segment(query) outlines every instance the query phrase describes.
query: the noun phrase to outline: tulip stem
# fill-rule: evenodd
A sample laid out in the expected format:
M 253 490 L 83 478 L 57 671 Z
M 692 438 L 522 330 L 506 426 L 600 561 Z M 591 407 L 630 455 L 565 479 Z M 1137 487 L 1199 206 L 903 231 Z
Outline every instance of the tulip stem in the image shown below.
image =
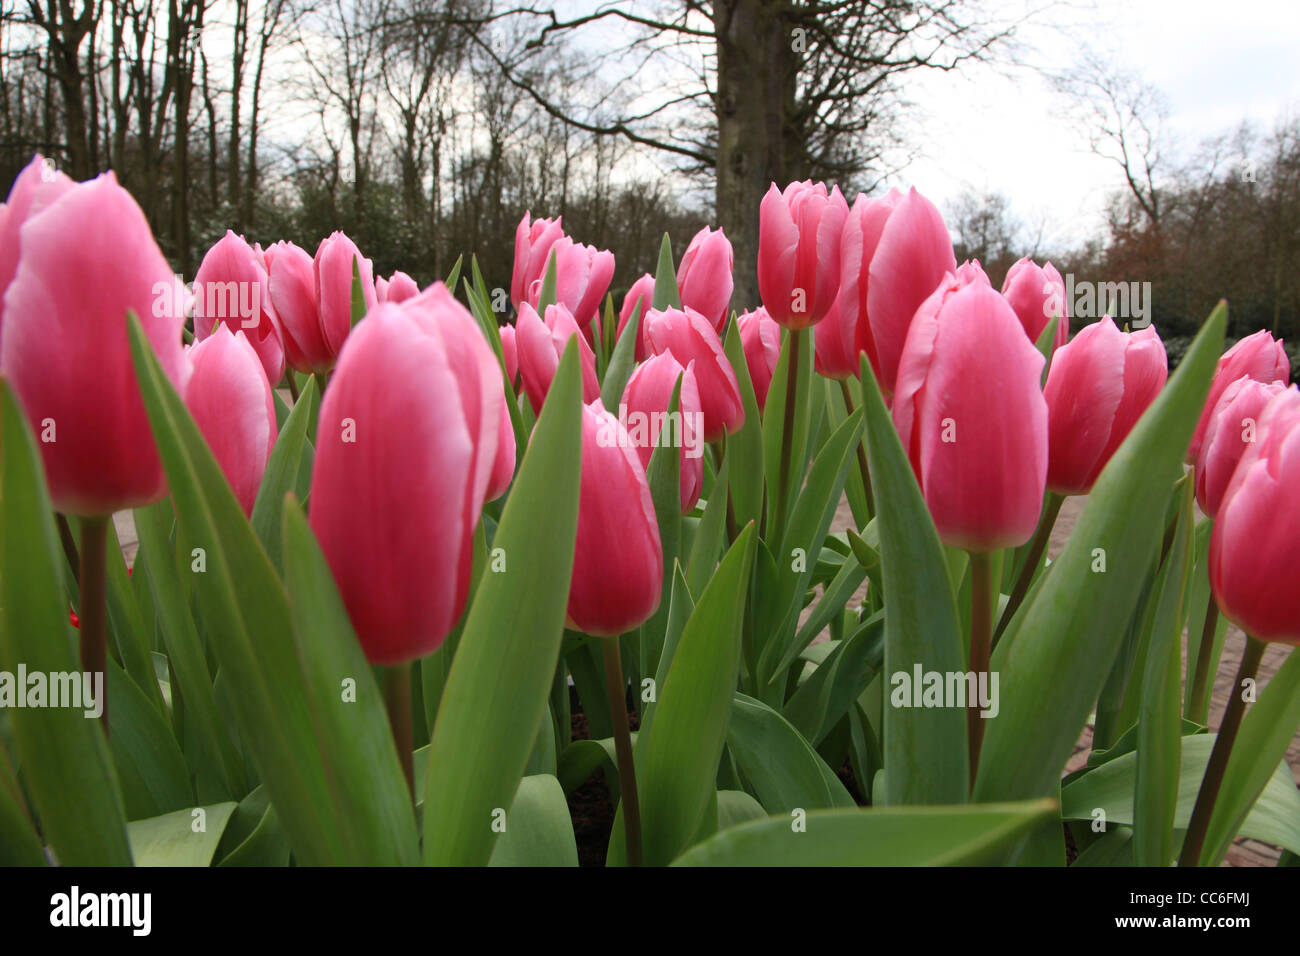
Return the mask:
M 969 671 L 977 677 L 988 671 L 990 659 L 992 616 L 993 611 L 992 596 L 992 563 L 990 554 L 985 552 L 971 552 L 970 557 L 972 581 L 971 620 Z M 980 715 L 981 706 L 977 696 L 967 702 L 970 783 L 974 786 L 982 744 L 984 729 L 983 719 Z
M 856 449 L 858 466 L 863 486 L 867 510 L 868 521 L 875 513 L 874 494 L 866 455 L 863 440 L 859 438 Z M 846 408 L 846 413 L 851 416 L 856 409 L 848 383 L 846 379 L 841 379 L 839 383 Z
M 1240 664 L 1212 750 L 1188 827 L 1178 863 L 1180 867 L 1199 865 L 1203 848 L 1216 799 L 1221 787 L 1233 744 L 1237 735 L 1245 709 L 1245 702 L 1242 690 L 1243 681 L 1254 679 L 1265 648 L 1264 643 L 1247 635 Z
M 399 759 L 413 806 L 415 801 L 414 779 L 411 689 L 411 664 L 408 662 L 384 669 L 386 709 Z
M 62 548 L 75 579 L 79 582 L 79 568 L 80 560 L 74 536 L 68 523 L 66 516 L 56 511 L 55 515 L 57 527 Z
M 601 638 L 605 670 L 605 678 L 614 733 L 625 834 L 626 859 L 629 866 L 640 866 L 642 861 L 641 826 L 637 785 L 627 708 L 625 684 L 622 667 L 619 637 Z
M 994 641 L 1000 638 L 1027 595 L 1064 501 L 1064 496 L 1053 492 L 1049 492 L 1046 504 L 1004 611 L 994 634 Z
M 82 671 L 106 676 L 106 557 L 108 516 L 81 518 L 80 524 L 81 540 L 79 577 L 80 597 L 79 607 L 80 657 Z M 106 736 L 109 730 L 109 714 L 107 694 L 105 692 L 101 717 L 102 727 Z
M 1196 663 L 1191 695 L 1189 699 L 1191 706 L 1196 710 L 1189 716 L 1198 722 L 1205 723 L 1205 712 L 1198 713 L 1201 701 L 1205 700 L 1205 710 L 1208 710 L 1208 698 L 1205 694 L 1209 674 L 1210 662 L 1218 624 L 1219 611 L 1217 602 L 1212 595 L 1208 595 L 1207 606 Z
M 290 368 L 287 371 L 287 381 L 289 390 L 295 405 L 299 399 L 299 389 L 296 382 L 296 376 L 294 370 Z
M 800 348 L 804 332 L 793 329 L 789 332 L 790 340 L 782 432 L 776 500 L 773 515 L 773 535 L 770 542 L 778 548 L 782 546 L 792 476 L 790 475 L 794 422 L 796 410 L 799 373 L 801 363 Z

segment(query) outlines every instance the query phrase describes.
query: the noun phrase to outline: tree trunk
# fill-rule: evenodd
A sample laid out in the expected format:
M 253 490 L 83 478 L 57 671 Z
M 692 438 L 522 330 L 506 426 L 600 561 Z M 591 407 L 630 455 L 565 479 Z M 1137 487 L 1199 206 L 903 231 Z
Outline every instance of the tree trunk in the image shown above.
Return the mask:
M 717 99 L 718 137 L 716 163 L 716 219 L 733 245 L 735 256 L 735 289 L 732 305 L 738 312 L 758 305 L 757 265 L 760 202 L 773 181 L 783 188 L 791 172 L 786 151 L 785 119 L 795 94 L 796 58 L 782 0 L 718 0 L 714 6 L 714 23 L 717 40 Z

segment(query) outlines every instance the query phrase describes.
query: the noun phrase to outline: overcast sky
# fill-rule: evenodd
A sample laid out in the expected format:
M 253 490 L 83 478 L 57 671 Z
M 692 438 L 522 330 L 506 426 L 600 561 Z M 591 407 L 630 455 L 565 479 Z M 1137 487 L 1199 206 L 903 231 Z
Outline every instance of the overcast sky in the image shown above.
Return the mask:
M 1205 138 L 1229 131 L 1245 120 L 1254 121 L 1266 134 L 1282 116 L 1300 114 L 1300 2 L 1296 0 L 1094 0 L 1072 4 L 1019 33 L 1034 65 L 1070 66 L 1084 44 L 1109 52 L 1158 88 L 1167 99 L 1169 143 L 1176 153 L 1188 154 Z M 902 174 L 907 181 L 930 195 L 943 207 L 964 190 L 997 190 L 1010 197 L 1014 213 L 1034 229 L 1042 222 L 1048 247 L 1071 246 L 1075 235 L 1096 232 L 1106 194 L 1123 184 L 1116 165 L 1090 154 L 1087 141 L 1063 97 L 1031 70 L 1009 76 L 981 67 L 962 74 L 927 74 L 906 91 L 919 107 L 912 127 L 923 154 Z

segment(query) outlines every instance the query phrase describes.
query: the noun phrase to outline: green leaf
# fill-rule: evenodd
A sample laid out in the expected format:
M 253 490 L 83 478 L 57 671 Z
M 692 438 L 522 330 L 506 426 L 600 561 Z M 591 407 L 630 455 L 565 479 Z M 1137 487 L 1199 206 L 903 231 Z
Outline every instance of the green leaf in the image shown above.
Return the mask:
M 748 792 L 733 790 L 719 790 L 716 795 L 717 805 L 717 829 L 721 831 L 751 821 L 764 819 L 767 815 L 762 806 Z
M 313 453 L 307 438 L 307 427 L 316 394 L 315 378 L 309 378 L 283 427 L 280 432 L 267 464 L 250 519 L 253 528 L 275 567 L 282 570 L 283 566 L 281 542 L 282 515 L 285 496 L 297 488 L 300 470 L 305 458 L 309 462 Z
M 687 584 L 691 593 L 702 593 L 717 566 L 719 554 L 725 541 L 725 521 L 728 502 L 728 488 L 729 462 L 725 458 L 692 541 L 687 566 Z
M 29 673 L 60 674 L 80 673 L 81 668 L 61 586 L 64 560 L 54 525 L 53 512 L 32 433 L 7 383 L 0 379 L 0 497 L 4 509 L 0 528 L 0 669 L 15 675 L 21 662 Z M 15 707 L 8 712 L 16 757 L 43 834 L 61 864 L 72 866 L 129 865 L 131 861 L 122 799 L 100 723 L 69 707 Z
M 1053 315 L 1036 340 L 1035 346 L 1045 359 L 1040 383 L 1045 384 L 1053 356 L 1056 332 L 1060 321 L 1059 316 Z
M 812 747 L 786 719 L 764 703 L 737 693 L 733 699 L 731 720 L 727 735 L 728 751 L 760 803 L 769 814 L 786 817 L 795 809 L 806 810 L 855 806 L 854 801 L 837 777 Z
M 991 669 L 1001 674 L 1000 712 L 987 729 L 974 795 L 978 802 L 1052 794 L 1111 667 L 1147 570 L 1156 554 L 1164 529 L 1165 505 L 1181 464 L 1222 346 L 1227 309 L 1221 304 L 1207 321 L 1168 384 L 1105 467 L 1062 553 L 1011 623 L 994 652 Z M 1092 571 L 1096 548 L 1104 549 L 1106 573 Z
M 202 808 L 184 809 L 148 819 L 131 822 L 128 826 L 131 848 L 138 867 L 206 867 L 211 863 L 225 827 L 236 807 L 234 802 L 224 802 Z
M 814 746 L 818 745 L 843 717 L 876 673 L 870 662 L 871 657 L 882 641 L 884 616 L 874 616 L 876 627 L 860 627 L 853 635 L 838 643 L 828 656 L 799 687 L 784 707 L 784 715 Z
M 1184 713 L 1187 718 L 1203 725 L 1207 722 L 1214 675 L 1217 671 L 1229 623 L 1226 617 L 1218 613 L 1211 591 L 1208 573 L 1208 553 L 1213 521 L 1207 517 L 1197 522 L 1195 567 L 1190 587 L 1187 616 L 1188 630 L 1186 660 L 1186 679 L 1184 689 Z M 1195 682 L 1193 678 L 1197 668 L 1206 614 L 1210 607 L 1214 607 L 1215 629 L 1206 671 L 1207 675 L 1202 692 L 1194 700 Z
M 581 395 L 576 342 L 569 342 L 506 505 L 493 544 L 507 555 L 507 572 L 484 575 L 469 611 L 444 693 L 429 750 L 424 815 L 424 857 L 425 863 L 483 865 L 489 861 L 497 836 L 490 827 L 492 810 L 510 805 L 542 721 L 561 644 L 576 537 L 581 447 Z
M 359 258 L 354 256 L 352 264 L 351 305 L 351 324 L 354 328 L 365 316 L 368 310 L 368 306 L 366 302 L 359 267 Z
M 544 274 L 536 310 L 544 318 L 547 307 L 556 303 L 557 273 L 557 254 L 553 248 L 548 254 L 547 265 Z
M 536 774 L 522 778 L 505 820 L 506 828 L 496 843 L 489 862 L 490 866 L 566 867 L 578 865 L 576 840 L 565 795 L 556 777 L 549 774 Z
M 43 849 L 16 775 L 13 770 L 3 739 L 0 739 L 0 866 L 47 866 Z
M 458 256 L 444 283 L 450 291 L 456 288 L 463 265 L 463 254 Z
M 121 788 L 128 820 L 148 818 L 193 805 L 194 793 L 185 759 L 167 721 L 148 701 L 138 687 L 110 658 L 107 663 L 106 686 L 110 707 L 111 729 L 109 743 Z
M 297 645 L 309 703 L 318 738 L 333 742 L 326 769 L 333 786 L 336 812 L 345 825 L 340 827 L 350 842 L 350 859 L 372 865 L 417 863 L 417 832 L 408 790 L 392 735 L 382 693 L 354 632 L 324 556 L 296 500 L 290 497 L 285 504 L 283 534 L 285 569 Z M 355 699 L 345 700 L 342 690 L 348 680 L 354 681 Z
M 1284 847 L 1294 853 L 1300 853 L 1296 838 L 1300 833 L 1300 797 L 1294 788 L 1289 769 L 1282 761 L 1300 724 L 1300 655 L 1294 648 L 1244 717 L 1225 770 L 1222 787 L 1215 803 L 1201 857 L 1201 865 L 1221 863 L 1238 831 L 1249 836 L 1251 816 L 1265 803 L 1269 790 L 1280 777 L 1286 785 L 1290 796 L 1296 798 L 1289 812 L 1287 840 L 1257 837 Z
M 715 790 L 715 777 L 726 734 L 740 652 L 741 619 L 756 537 L 752 523 L 741 532 L 698 602 L 679 640 L 667 678 L 659 689 L 652 733 L 639 736 L 637 767 L 645 865 L 663 865 L 674 859 L 698 830 Z M 621 863 L 625 852 L 621 812 L 615 822 L 609 850 L 610 863 Z
M 1034 824 L 1050 818 L 1056 806 L 1050 799 L 1016 803 L 950 807 L 946 806 L 879 809 L 839 809 L 808 812 L 802 833 L 794 829 L 790 818 L 777 817 L 726 829 L 683 854 L 673 865 L 690 866 L 972 866 L 991 862 L 1013 847 Z
M 783 522 L 776 522 L 777 494 L 780 478 L 781 447 L 783 439 L 787 386 L 789 381 L 792 344 L 796 336 L 801 337 L 799 363 L 789 461 L 791 473 L 787 510 L 793 506 L 801 484 L 800 477 L 805 474 L 806 450 L 809 428 L 810 391 L 813 378 L 814 343 L 810 329 L 785 332 L 777 364 L 774 370 L 762 417 L 763 469 L 769 492 L 767 500 L 768 511 L 764 537 Z M 768 540 L 769 545 L 781 543 Z
M 736 432 L 726 437 L 726 460 L 730 463 L 728 479 L 730 499 L 738 527 L 760 519 L 764 490 L 762 421 L 745 359 L 737 322 L 733 320 L 729 322 L 723 349 L 737 377 L 745 415 L 743 426 Z
M 662 598 L 670 586 L 671 571 L 681 548 L 681 497 L 680 493 L 681 451 L 665 441 L 670 431 L 665 427 L 661 432 L 646 470 L 646 476 L 657 520 L 663 558 L 661 600 L 654 613 L 640 628 L 639 665 L 641 673 L 650 674 L 657 669 L 668 611 L 668 602 Z M 666 412 L 670 417 L 679 413 L 682 376 L 678 376 Z
M 666 232 L 662 240 L 656 269 L 653 302 L 653 308 L 660 311 L 670 308 L 683 309 L 678 288 L 672 252 L 672 244 L 669 236 Z
M 1134 801 L 1137 755 L 1131 751 L 1089 771 L 1063 788 L 1061 797 L 1062 817 L 1068 820 L 1092 820 L 1095 808 L 1104 810 L 1108 827 L 1114 825 L 1133 825 Z M 1288 767 L 1278 759 L 1270 768 L 1266 781 L 1240 827 L 1240 835 L 1270 843 L 1295 851 L 1300 848 L 1300 797 Z M 1173 821 L 1174 830 L 1184 831 L 1188 825 L 1215 739 L 1213 734 L 1195 734 L 1181 738 L 1182 757 L 1178 777 L 1177 801 Z M 1234 778 L 1225 776 L 1225 791 Z M 1203 863 L 1213 858 L 1207 853 L 1202 858 Z
M 916 666 L 924 672 L 958 673 L 966 671 L 966 655 L 945 553 L 866 356 L 861 357 L 861 371 L 871 478 L 875 495 L 884 591 L 886 596 L 884 676 L 900 673 L 912 674 Z M 953 804 L 965 802 L 970 780 L 965 711 L 959 708 L 885 707 L 882 745 L 887 773 L 884 794 L 872 793 L 877 802 L 893 805 L 926 803 Z
M 627 384 L 636 367 L 635 348 L 639 333 L 641 302 L 638 301 L 622 334 L 618 338 L 602 383 L 601 395 L 602 403 L 607 410 L 611 410 L 616 414 Z

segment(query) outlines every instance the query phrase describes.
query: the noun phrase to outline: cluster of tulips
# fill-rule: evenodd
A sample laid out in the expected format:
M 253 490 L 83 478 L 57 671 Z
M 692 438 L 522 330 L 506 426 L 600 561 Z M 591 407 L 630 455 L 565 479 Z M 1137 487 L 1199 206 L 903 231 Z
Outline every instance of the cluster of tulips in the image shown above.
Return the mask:
M 314 255 L 286 241 L 262 247 L 228 231 L 206 254 L 191 287 L 173 274 L 137 204 L 110 174 L 77 184 L 36 156 L 0 208 L 0 509 L 0 672 L 106 672 L 109 702 L 99 723 L 54 706 L 0 705 L 0 860 L 25 863 L 576 863 L 567 795 L 601 769 L 618 808 L 607 863 L 1064 863 L 1067 829 L 1083 864 L 1218 863 L 1240 833 L 1300 852 L 1300 796 L 1280 760 L 1300 721 L 1300 658 L 1290 657 L 1257 702 L 1247 693 L 1266 642 L 1299 643 L 1300 402 L 1281 343 L 1260 331 L 1221 354 L 1227 310 L 1216 309 L 1173 377 L 1155 329 L 1124 330 L 1108 317 L 1070 336 L 1064 280 L 1050 263 L 1016 262 L 997 289 L 978 262 L 957 263 L 941 213 L 915 189 L 852 202 L 820 183 L 772 186 L 760 208 L 759 306 L 733 312 L 733 248 L 721 230 L 701 229 L 676 265 L 669 244 L 613 310 L 614 254 L 574 241 L 558 220 L 524 218 L 517 229 L 509 311 L 474 266 L 423 289 L 401 271 L 386 279 L 342 232 L 322 240 Z M 1220 733 L 1209 734 L 1206 713 L 1228 620 L 1250 635 Z M 1048 562 L 1045 548 L 1064 498 L 1089 496 L 1064 552 Z M 132 569 L 122 562 L 110 516 L 131 510 L 141 545 Z M 1086 724 L 1095 726 L 1089 764 L 1061 779 Z M 576 700 L 591 734 L 574 740 L 570 713 Z M 852 527 L 830 530 L 846 501 Z

